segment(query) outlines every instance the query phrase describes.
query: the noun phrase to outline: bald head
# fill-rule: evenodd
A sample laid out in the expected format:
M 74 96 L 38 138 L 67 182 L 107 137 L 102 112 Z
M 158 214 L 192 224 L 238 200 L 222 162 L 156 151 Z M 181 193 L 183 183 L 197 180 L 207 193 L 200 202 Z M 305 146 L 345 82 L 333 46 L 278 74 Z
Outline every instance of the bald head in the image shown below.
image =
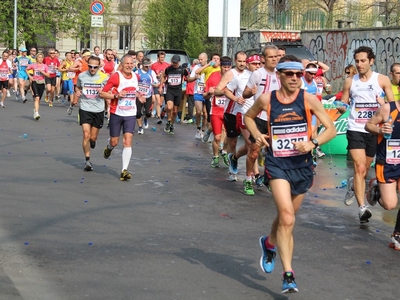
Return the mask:
M 207 64 L 208 57 L 206 53 L 203 53 L 199 54 L 198 58 L 201 65 L 203 66 Z

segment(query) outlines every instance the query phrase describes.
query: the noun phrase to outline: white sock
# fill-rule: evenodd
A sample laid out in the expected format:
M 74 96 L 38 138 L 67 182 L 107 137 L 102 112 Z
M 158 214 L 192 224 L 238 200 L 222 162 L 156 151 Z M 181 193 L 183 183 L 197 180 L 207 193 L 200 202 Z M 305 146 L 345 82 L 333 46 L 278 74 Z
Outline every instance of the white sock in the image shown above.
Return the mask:
M 126 169 L 127 170 L 128 168 L 132 153 L 132 148 L 130 147 L 125 147 L 123 148 L 122 157 L 122 170 Z

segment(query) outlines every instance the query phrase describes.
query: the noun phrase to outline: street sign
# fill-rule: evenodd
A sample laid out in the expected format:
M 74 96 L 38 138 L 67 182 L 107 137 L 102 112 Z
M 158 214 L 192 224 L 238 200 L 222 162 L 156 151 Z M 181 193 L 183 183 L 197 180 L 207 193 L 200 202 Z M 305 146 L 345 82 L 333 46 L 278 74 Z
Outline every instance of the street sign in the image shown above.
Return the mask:
M 92 15 L 91 18 L 91 27 L 103 27 L 103 16 L 96 15 Z
M 103 2 L 99 1 L 93 1 L 90 6 L 90 10 L 93 15 L 102 15 L 104 12 L 105 7 L 104 6 Z

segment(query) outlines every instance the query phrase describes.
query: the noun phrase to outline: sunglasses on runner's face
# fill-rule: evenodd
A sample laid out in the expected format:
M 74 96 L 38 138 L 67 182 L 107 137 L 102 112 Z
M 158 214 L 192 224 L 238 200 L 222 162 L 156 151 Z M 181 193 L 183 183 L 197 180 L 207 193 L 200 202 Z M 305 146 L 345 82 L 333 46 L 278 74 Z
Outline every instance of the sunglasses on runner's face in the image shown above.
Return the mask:
M 344 73 L 348 75 L 351 73 L 347 71 L 347 72 Z
M 316 74 L 317 73 L 307 72 L 309 75 L 315 76 Z
M 288 71 L 284 72 L 280 72 L 286 75 L 285 76 L 289 77 L 293 77 L 294 75 L 298 78 L 300 78 L 304 75 L 303 74 L 302 72 L 297 72 Z
M 96 69 L 100 67 L 98 65 L 94 66 L 96 65 L 89 65 L 87 66 L 91 69 Z

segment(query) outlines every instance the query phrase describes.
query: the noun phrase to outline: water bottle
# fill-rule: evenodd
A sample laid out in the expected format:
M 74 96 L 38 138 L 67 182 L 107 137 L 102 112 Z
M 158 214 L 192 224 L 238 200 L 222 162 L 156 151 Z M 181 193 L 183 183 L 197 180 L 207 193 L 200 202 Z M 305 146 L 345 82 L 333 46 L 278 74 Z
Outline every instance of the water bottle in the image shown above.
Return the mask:
M 345 107 L 346 109 L 348 108 L 348 104 L 344 103 L 341 101 L 334 101 L 333 104 L 334 104 L 336 108 L 341 107 Z
M 384 133 L 384 138 L 388 140 L 391 139 L 392 134 L 390 133 Z M 392 124 L 392 118 L 390 115 L 388 119 L 386 122 L 387 123 Z
M 214 66 L 215 65 L 215 61 L 211 61 L 209 64 L 210 66 Z

